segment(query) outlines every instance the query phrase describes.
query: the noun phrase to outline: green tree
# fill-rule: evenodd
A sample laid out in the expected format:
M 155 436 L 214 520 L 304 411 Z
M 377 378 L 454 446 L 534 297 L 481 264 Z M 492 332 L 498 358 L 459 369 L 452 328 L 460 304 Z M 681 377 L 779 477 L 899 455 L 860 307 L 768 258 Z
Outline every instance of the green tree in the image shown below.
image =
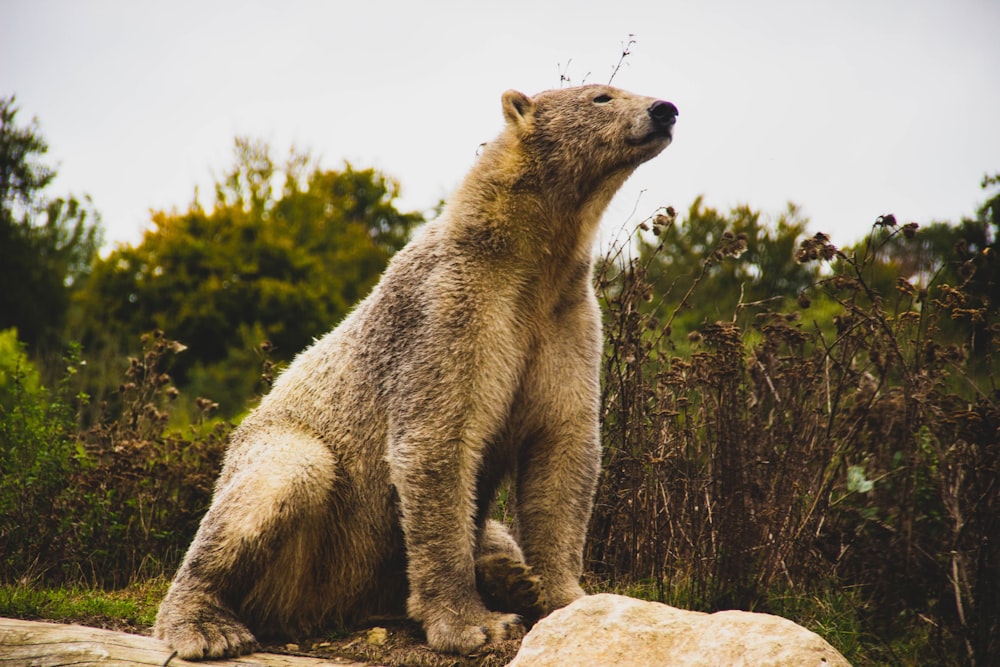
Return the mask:
M 412 228 L 424 219 L 419 214 L 398 212 L 394 205 L 400 186 L 374 169 L 357 170 L 348 164 L 340 171 L 321 171 L 307 155 L 293 153 L 282 170 L 276 167 L 267 144 L 237 138 L 234 166 L 217 182 L 214 207 L 208 211 L 195 202 L 184 212 L 157 212 L 140 245 L 119 247 L 95 265 L 93 275 L 77 304 L 88 347 L 128 347 L 145 330 L 160 329 L 189 347 L 173 370 L 176 380 L 190 390 L 211 396 L 230 415 L 242 409 L 253 390 L 260 368 L 254 349 L 266 337 L 277 360 L 287 360 L 335 324 L 376 282 L 392 254 L 404 244 Z
M 34 119 L 27 125 L 18 125 L 15 96 L 0 99 L 0 287 L 0 329 L 17 327 L 22 338 L 36 351 L 61 344 L 71 295 L 87 275 L 101 242 L 100 220 L 87 197 L 82 201 L 74 197 L 49 197 L 46 192 L 56 175 L 55 171 L 40 160 L 48 148 Z
M 685 218 L 677 224 L 655 225 L 656 237 L 644 236 L 639 241 L 639 264 L 647 267 L 649 279 L 654 288 L 659 318 L 667 317 L 681 302 L 688 288 L 698 280 L 698 285 L 693 297 L 688 300 L 675 320 L 674 329 L 684 334 L 707 322 L 746 318 L 741 306 L 765 301 L 773 310 L 781 305 L 778 301 L 783 298 L 794 300 L 798 293 L 817 279 L 816 269 L 795 261 L 795 251 L 799 238 L 805 234 L 808 222 L 793 204 L 779 215 L 772 226 L 763 220 L 760 212 L 745 206 L 734 207 L 727 215 L 705 205 L 700 197 L 692 203 Z
M 937 254 L 946 261 L 940 283 L 962 287 L 967 297 L 958 310 L 957 322 L 965 326 L 961 329 L 970 348 L 978 357 L 990 352 L 997 335 L 996 313 L 1000 302 L 1000 173 L 983 178 L 982 188 L 991 194 L 973 218 L 964 218 L 955 226 L 936 225 L 931 227 L 940 237 L 937 242 Z

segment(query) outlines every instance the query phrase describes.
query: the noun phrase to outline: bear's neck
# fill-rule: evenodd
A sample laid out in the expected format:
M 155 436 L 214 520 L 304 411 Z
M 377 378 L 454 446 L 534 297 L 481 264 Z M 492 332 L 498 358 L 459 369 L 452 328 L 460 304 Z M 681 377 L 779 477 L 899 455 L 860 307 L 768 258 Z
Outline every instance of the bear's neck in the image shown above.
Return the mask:
M 518 145 L 503 135 L 486 147 L 449 204 L 451 223 L 463 238 L 492 241 L 481 246 L 495 248 L 499 254 L 516 253 L 519 262 L 535 262 L 551 270 L 590 260 L 601 218 L 611 199 L 633 170 L 623 169 L 599 179 L 585 180 L 586 168 L 558 170 L 525 156 Z

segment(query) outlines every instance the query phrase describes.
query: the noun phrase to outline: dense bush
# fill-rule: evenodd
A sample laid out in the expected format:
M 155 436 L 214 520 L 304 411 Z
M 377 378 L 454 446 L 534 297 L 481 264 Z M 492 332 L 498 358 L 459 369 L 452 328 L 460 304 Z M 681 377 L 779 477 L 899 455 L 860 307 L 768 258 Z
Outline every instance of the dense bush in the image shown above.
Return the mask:
M 916 224 L 898 227 L 890 216 L 880 219 L 866 243 L 852 253 L 836 249 L 822 233 L 801 242 L 798 260 L 827 262 L 828 268 L 814 286 L 790 300 L 738 304 L 729 321 L 708 322 L 688 336 L 689 354 L 677 354 L 670 326 L 709 270 L 698 275 L 664 324 L 656 319 L 669 295 L 655 295 L 647 276 L 657 254 L 630 258 L 631 238 L 601 265 L 597 279 L 607 313 L 603 408 L 604 469 L 588 543 L 588 564 L 598 577 L 622 584 L 645 582 L 662 599 L 707 610 L 733 607 L 776 611 L 774 600 L 790 593 L 807 593 L 828 585 L 857 593 L 858 613 L 868 630 L 891 642 L 894 633 L 926 623 L 942 665 L 964 656 L 974 663 L 1000 651 L 1000 416 L 994 382 L 995 346 L 971 359 L 968 344 L 940 337 L 941 322 L 960 321 L 997 329 L 996 311 L 967 297 L 964 284 L 946 286 L 925 275 L 922 287 L 899 275 L 893 294 L 877 294 L 870 278 L 883 248 L 915 236 Z M 726 232 L 706 254 L 704 267 L 737 260 L 747 244 L 743 236 Z M 655 233 L 675 223 L 670 213 L 652 219 Z M 752 327 L 737 327 L 750 309 Z
M 61 513 L 58 499 L 65 491 L 76 465 L 75 426 L 67 382 L 60 385 L 56 391 L 49 392 L 39 382 L 39 373 L 28 359 L 14 329 L 0 332 L 0 481 L 0 563 L 4 581 L 54 562 L 53 541 L 69 528 L 69 519 Z M 66 360 L 68 368 L 75 367 L 75 360 L 71 357 Z
M 199 399 L 204 415 L 183 433 L 169 428 L 167 406 L 178 394 L 165 370 L 173 354 L 184 347 L 156 332 L 144 336 L 142 357 L 131 358 L 119 391 L 119 404 L 111 416 L 85 429 L 77 425 L 76 413 L 87 401 L 86 395 L 73 395 L 73 380 L 81 360 L 75 355 L 67 357 L 65 380 L 53 391 L 26 382 L 29 370 L 20 371 L 4 387 L 0 407 L 0 581 L 38 580 L 50 583 L 73 581 L 112 587 L 127 584 L 140 574 L 158 574 L 174 570 L 208 504 L 229 424 L 206 419 L 216 404 L 206 399 Z

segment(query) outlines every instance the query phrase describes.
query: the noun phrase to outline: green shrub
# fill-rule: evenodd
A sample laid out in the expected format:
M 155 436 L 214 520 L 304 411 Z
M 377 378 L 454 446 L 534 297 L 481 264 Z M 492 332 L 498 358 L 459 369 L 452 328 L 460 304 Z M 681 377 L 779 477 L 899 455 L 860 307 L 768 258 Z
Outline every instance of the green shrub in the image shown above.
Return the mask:
M 62 513 L 60 499 L 65 496 L 67 487 L 79 464 L 78 449 L 74 438 L 75 420 L 67 382 L 52 392 L 39 384 L 37 372 L 24 353 L 23 346 L 17 342 L 16 329 L 0 333 L 0 538 L 1 570 L 5 579 L 27 576 L 44 569 L 56 556 L 53 550 L 58 539 L 53 539 L 69 528 L 71 518 Z M 66 358 L 66 369 L 73 369 L 77 359 L 71 355 Z
M 49 583 L 85 582 L 101 586 L 123 586 L 139 575 L 156 575 L 176 568 L 209 502 L 230 424 L 207 418 L 217 404 L 207 399 L 197 399 L 203 414 L 185 431 L 170 430 L 168 406 L 179 394 L 165 370 L 173 354 L 183 351 L 184 346 L 155 332 L 143 336 L 143 355 L 130 359 L 115 406 L 100 406 L 103 417 L 90 427 L 78 429 L 72 405 L 87 398 L 69 396 L 78 361 L 68 357 L 66 377 L 56 392 L 40 388 L 33 394 L 15 386 L 13 408 L 4 411 L 1 428 L 3 476 L 0 491 L 3 512 L 2 543 L 4 558 L 0 575 L 3 581 L 36 580 Z

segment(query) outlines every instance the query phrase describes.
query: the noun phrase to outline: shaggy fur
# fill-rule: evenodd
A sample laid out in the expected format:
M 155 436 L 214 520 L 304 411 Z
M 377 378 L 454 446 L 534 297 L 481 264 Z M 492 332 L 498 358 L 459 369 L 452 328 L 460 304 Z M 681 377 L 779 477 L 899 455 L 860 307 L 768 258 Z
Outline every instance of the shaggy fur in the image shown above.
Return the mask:
M 600 316 L 591 282 L 593 244 L 602 211 L 632 170 L 668 146 L 677 110 L 673 105 L 602 85 L 543 92 L 532 99 L 513 90 L 502 95 L 506 129 L 483 153 L 443 213 L 394 257 L 376 289 L 334 330 L 299 355 L 260 404 L 233 433 L 212 503 L 159 612 L 154 632 L 189 659 L 248 653 L 257 644 L 254 635 L 298 637 L 327 625 L 354 623 L 370 615 L 405 611 L 423 625 L 432 648 L 462 653 L 523 633 L 521 614 L 545 614 L 581 596 L 582 549 L 600 462 L 598 435 Z M 514 531 L 487 519 L 498 486 L 512 480 Z

